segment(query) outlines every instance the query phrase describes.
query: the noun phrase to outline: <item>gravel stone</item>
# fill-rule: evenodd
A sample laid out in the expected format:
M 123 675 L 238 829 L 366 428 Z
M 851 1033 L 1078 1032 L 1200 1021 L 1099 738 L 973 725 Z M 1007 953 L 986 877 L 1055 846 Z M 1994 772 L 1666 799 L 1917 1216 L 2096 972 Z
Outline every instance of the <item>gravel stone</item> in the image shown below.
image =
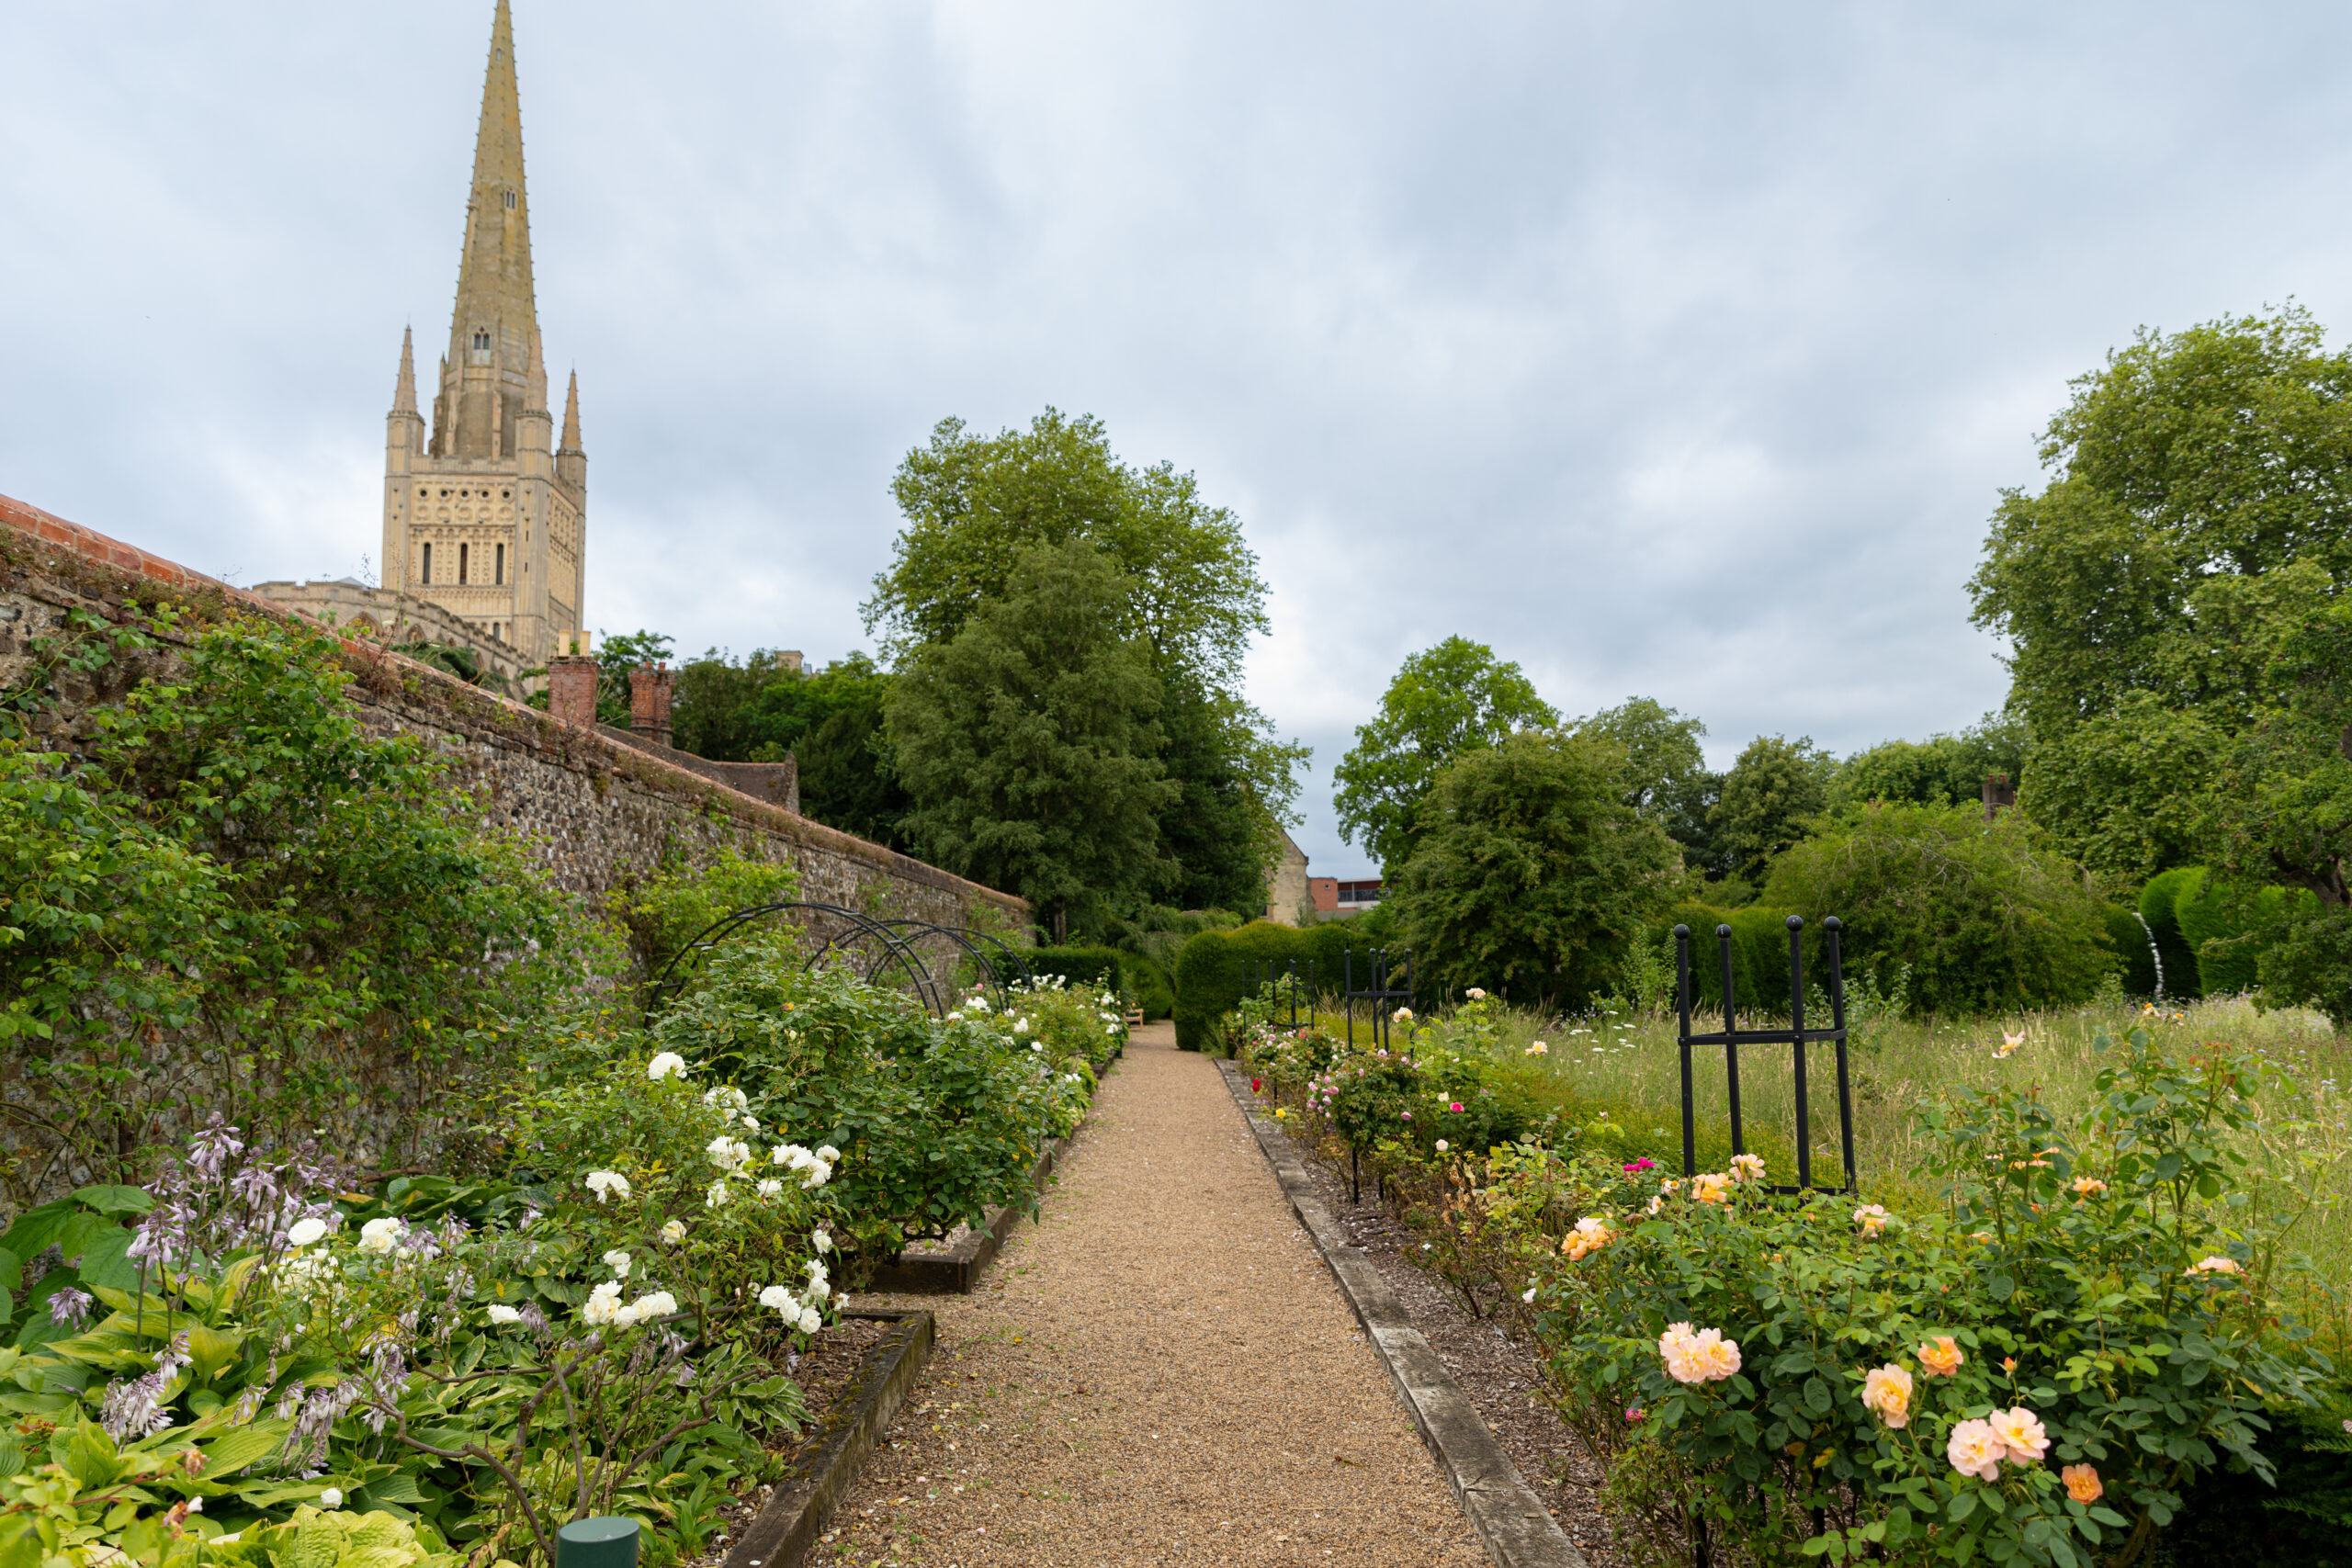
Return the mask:
M 1487 1559 L 1388 1385 L 1387 1377 L 1283 1196 L 1211 1060 L 1175 1050 L 1171 1025 L 1138 1028 L 1067 1155 L 1039 1224 L 1023 1224 L 971 1298 L 861 1296 L 856 1304 L 926 1305 L 938 1314 L 938 1343 L 929 1366 L 809 1561 L 916 1564 L 1348 1564 L 1475 1568 Z

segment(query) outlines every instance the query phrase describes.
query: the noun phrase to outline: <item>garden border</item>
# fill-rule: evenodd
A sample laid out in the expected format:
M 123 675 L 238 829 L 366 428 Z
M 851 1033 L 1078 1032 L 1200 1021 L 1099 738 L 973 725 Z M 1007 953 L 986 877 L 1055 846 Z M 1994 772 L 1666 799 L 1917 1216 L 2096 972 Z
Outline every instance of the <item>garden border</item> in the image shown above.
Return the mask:
M 975 1289 L 983 1269 L 1001 1249 L 1030 1206 L 1013 1203 L 990 1211 L 986 1226 L 973 1229 L 953 1247 L 940 1252 L 901 1252 L 898 1258 L 879 1269 L 865 1289 L 870 1292 L 918 1294 L 969 1294 Z M 1039 1194 L 1038 1203 L 1061 1156 L 1091 1118 L 1091 1102 L 1086 1114 L 1069 1135 L 1056 1140 L 1043 1154 L 1030 1177 L 1031 1189 Z M 1110 1060 L 1115 1063 L 1124 1057 L 1125 1041 Z
M 1302 1165 L 1272 1145 L 1268 1120 L 1259 1114 L 1245 1075 L 1230 1060 L 1219 1059 L 1218 1068 L 1291 1205 L 1378 1352 L 1425 1445 L 1430 1449 L 1469 1521 L 1497 1568 L 1589 1568 L 1589 1562 L 1527 1483 L 1363 1250 L 1350 1243 L 1317 1194 Z
M 799 1568 L 842 1496 L 888 1427 L 929 1359 L 936 1338 L 935 1318 L 928 1310 L 865 1309 L 842 1312 L 842 1317 L 895 1322 L 897 1325 L 864 1355 L 845 1393 L 819 1429 L 812 1452 L 787 1470 L 763 1508 L 724 1560 L 723 1568 Z

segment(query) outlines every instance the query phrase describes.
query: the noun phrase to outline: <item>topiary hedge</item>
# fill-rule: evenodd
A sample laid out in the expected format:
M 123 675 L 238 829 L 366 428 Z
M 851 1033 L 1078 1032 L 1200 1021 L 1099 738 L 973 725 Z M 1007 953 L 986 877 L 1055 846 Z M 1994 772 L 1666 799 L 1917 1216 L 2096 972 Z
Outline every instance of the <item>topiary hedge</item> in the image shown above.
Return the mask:
M 2195 949 L 2182 932 L 2177 905 L 2184 895 L 2195 896 L 2204 882 L 2204 869 L 2193 866 L 2177 868 L 2159 874 L 2143 887 L 2138 903 L 2139 914 L 2154 941 L 2162 970 L 2149 994 L 2176 998 L 2192 998 L 2204 995 Z
M 1369 945 L 1357 940 L 1345 923 L 1332 922 L 1300 930 L 1261 919 L 1232 931 L 1204 931 L 1192 938 L 1180 952 L 1176 964 L 1174 1013 L 1179 1047 L 1195 1051 L 1216 1043 L 1219 1021 L 1253 989 L 1249 977 L 1251 964 L 1296 963 L 1302 983 L 1313 964 L 1316 988 L 1329 994 L 1341 989 L 1350 949 L 1356 952 L 1359 987 L 1369 982 Z M 1401 959 L 1396 981 L 1401 983 Z
M 1719 927 L 1731 926 L 1735 998 L 1743 1010 L 1784 1014 L 1789 1010 L 1788 910 L 1762 906 L 1731 908 L 1690 902 L 1675 906 L 1651 937 L 1654 943 L 1665 947 L 1671 964 L 1671 929 L 1679 924 L 1690 930 L 1694 1028 L 1720 1027 L 1722 991 Z M 1826 987 L 1826 958 L 1817 924 L 1809 924 L 1805 931 L 1805 963 L 1807 978 Z M 1702 1021 L 1711 1014 L 1718 1021 L 1712 1027 Z

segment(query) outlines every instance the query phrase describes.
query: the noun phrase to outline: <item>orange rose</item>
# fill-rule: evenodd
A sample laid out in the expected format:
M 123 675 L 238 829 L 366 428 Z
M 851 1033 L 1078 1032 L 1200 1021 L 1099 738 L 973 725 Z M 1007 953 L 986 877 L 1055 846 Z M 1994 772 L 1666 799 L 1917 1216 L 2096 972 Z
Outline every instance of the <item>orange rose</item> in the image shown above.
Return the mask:
M 2103 1495 L 2103 1484 L 2095 1468 L 2087 1463 L 2064 1466 L 2061 1472 L 2061 1478 L 2070 1497 L 2078 1504 L 2088 1505 L 2098 1501 Z

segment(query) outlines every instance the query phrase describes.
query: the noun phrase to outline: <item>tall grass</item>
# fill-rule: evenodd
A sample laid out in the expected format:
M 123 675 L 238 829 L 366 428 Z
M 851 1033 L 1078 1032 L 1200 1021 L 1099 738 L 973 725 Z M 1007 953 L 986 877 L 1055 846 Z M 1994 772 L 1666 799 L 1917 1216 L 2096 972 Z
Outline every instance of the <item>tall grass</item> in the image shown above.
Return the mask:
M 2335 1033 L 2324 1017 L 2307 1010 L 2260 1011 L 2245 998 L 2229 997 L 2153 1010 L 2136 1002 L 1952 1022 L 1882 1021 L 1859 1029 L 1851 1056 L 1856 1163 L 1861 1192 L 1869 1201 L 1916 1208 L 1935 1201 L 1933 1184 L 1918 1170 L 1929 1150 L 1916 1112 L 1920 1104 L 1954 1087 L 2007 1085 L 2035 1089 L 2066 1120 L 2089 1109 L 2102 1061 L 2096 1042 L 2143 1027 L 2177 1055 L 2213 1043 L 2259 1054 L 2278 1077 L 2259 1103 L 2259 1131 L 2243 1145 L 2256 1201 L 2309 1208 L 2294 1235 L 2326 1283 L 2352 1292 L 2352 1038 Z M 1671 1017 L 1597 1015 L 1562 1020 L 1523 1011 L 1508 1015 L 1498 1052 L 1517 1072 L 1532 1067 L 1555 1078 L 1571 1098 L 1637 1105 L 1679 1139 L 1680 1058 Z M 1744 1047 L 1740 1054 L 1742 1119 L 1750 1145 L 1766 1151 L 1774 1182 L 1794 1180 L 1793 1168 L 1779 1168 L 1797 1138 L 1791 1047 Z M 1830 1047 L 1808 1047 L 1807 1077 L 1814 1179 L 1834 1186 L 1840 1173 L 1836 1061 Z M 1701 1046 L 1693 1050 L 1693 1103 L 1702 1124 L 1718 1122 L 1729 1113 L 1724 1048 Z M 1317 1021 L 1337 1032 L 1342 1016 L 1327 1001 Z M 1786 1017 L 1742 1019 L 1742 1027 L 1786 1027 Z M 1355 1038 L 1366 1043 L 1370 1029 L 1359 1007 Z M 2006 1035 L 2023 1035 L 2022 1043 L 2002 1055 Z M 1547 1053 L 1530 1058 L 1525 1047 L 1544 1040 Z M 1414 1025 L 1447 1033 L 1442 1018 Z

